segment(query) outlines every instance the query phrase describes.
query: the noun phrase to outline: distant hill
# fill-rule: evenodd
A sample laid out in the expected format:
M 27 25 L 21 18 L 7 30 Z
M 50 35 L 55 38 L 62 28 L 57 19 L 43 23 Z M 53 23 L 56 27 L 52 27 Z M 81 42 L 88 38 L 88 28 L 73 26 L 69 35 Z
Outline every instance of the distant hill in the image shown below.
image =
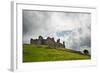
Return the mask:
M 59 48 L 55 49 L 56 48 L 52 49 L 48 48 L 48 46 L 44 45 L 37 45 L 27 44 L 23 44 L 23 62 L 39 62 L 43 61 L 41 62 L 46 61 L 57 61 L 72 60 L 81 60 L 90 59 L 90 56 L 84 55 L 79 52 L 67 49 L 63 48 Z

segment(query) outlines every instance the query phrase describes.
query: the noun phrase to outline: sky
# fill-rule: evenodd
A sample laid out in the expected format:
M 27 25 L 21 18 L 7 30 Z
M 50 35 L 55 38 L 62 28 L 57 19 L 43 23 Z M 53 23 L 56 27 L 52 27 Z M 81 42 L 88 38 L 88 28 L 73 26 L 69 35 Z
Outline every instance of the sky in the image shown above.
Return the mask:
M 63 12 L 47 11 L 41 11 L 27 10 L 23 10 L 23 43 L 28 43 L 30 42 L 30 38 L 37 39 L 39 35 L 43 36 L 45 40 L 48 36 L 56 38 L 55 39 L 55 41 L 60 38 L 61 42 L 61 44 L 64 40 L 65 42 L 66 49 L 67 48 L 75 50 L 81 50 L 81 48 L 88 48 L 89 51 L 91 47 L 91 15 L 90 13 L 70 12 Z

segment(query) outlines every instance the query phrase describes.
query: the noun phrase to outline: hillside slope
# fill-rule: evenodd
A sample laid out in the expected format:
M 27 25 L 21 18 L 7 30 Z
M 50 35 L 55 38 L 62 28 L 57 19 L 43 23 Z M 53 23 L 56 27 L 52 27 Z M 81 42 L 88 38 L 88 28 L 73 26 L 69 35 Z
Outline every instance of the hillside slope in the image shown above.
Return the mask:
M 49 48 L 45 45 L 38 45 L 24 44 L 23 47 L 23 62 L 32 62 L 47 61 L 56 61 L 71 60 L 77 60 L 90 59 L 90 56 L 84 55 L 78 52 L 67 49 L 62 49 L 64 48 L 58 49 L 51 49 Z

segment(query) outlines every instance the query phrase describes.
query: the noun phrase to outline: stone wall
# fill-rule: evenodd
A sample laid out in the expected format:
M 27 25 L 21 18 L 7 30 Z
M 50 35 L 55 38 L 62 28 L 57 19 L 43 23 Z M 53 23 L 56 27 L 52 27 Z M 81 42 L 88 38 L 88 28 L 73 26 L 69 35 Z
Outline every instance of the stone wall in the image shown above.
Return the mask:
M 30 42 L 30 44 L 41 45 L 48 45 L 49 48 L 65 48 L 65 42 L 62 43 L 64 44 L 60 43 L 60 39 L 57 40 L 57 42 L 55 42 L 54 38 L 47 37 L 47 39 L 43 39 L 43 37 L 41 36 L 39 36 L 38 39 L 32 39 L 31 37 Z

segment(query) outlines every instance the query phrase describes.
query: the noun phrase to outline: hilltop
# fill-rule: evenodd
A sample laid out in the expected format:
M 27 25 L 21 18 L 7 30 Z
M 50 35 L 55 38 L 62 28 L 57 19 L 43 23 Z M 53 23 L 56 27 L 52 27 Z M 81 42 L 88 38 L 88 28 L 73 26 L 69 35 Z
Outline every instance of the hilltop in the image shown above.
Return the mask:
M 34 62 L 49 61 L 57 61 L 72 60 L 83 60 L 90 59 L 90 56 L 81 54 L 80 52 L 74 51 L 69 49 L 61 48 L 57 48 L 59 49 L 51 48 L 53 49 L 50 48 L 46 45 L 39 45 L 27 44 L 23 44 L 23 62 Z

